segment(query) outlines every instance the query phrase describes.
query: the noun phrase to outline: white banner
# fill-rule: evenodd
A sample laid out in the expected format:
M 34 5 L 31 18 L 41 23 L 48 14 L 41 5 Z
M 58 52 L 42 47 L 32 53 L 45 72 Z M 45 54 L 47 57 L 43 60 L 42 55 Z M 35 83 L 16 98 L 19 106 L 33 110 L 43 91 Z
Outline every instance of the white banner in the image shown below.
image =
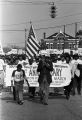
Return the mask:
M 3 85 L 4 83 L 4 71 L 2 70 L 0 70 L 0 85 Z
M 71 73 L 70 68 L 68 64 L 61 64 L 53 63 L 53 69 L 54 69 L 52 73 L 51 72 L 52 78 L 52 84 L 51 82 L 50 87 L 63 87 L 69 85 L 69 84 L 71 81 Z M 31 86 L 38 87 L 39 86 L 38 79 L 37 67 L 39 66 L 35 65 L 36 66 L 32 65 L 34 66 L 29 65 L 28 66 L 24 66 L 25 73 L 27 77 L 28 81 L 30 85 Z M 6 86 L 11 86 L 11 79 L 13 70 L 17 69 L 16 68 L 16 66 L 12 65 L 11 66 L 7 65 L 6 70 L 6 76 L 5 80 Z
M 52 84 L 51 82 L 50 87 L 63 87 L 69 85 L 71 81 L 71 73 L 70 66 L 67 64 L 60 64 L 54 63 L 53 65 L 53 69 L 54 69 L 52 73 L 51 72 L 52 76 Z
M 5 86 L 11 86 L 12 74 L 13 70 L 17 69 L 16 68 L 16 65 L 6 65 L 6 69 L 5 78 Z
M 25 68 L 24 68 L 27 78 L 28 81 L 31 87 L 32 86 L 38 87 L 39 86 L 38 79 L 37 66 L 38 68 L 37 64 L 36 66 L 28 66 Z

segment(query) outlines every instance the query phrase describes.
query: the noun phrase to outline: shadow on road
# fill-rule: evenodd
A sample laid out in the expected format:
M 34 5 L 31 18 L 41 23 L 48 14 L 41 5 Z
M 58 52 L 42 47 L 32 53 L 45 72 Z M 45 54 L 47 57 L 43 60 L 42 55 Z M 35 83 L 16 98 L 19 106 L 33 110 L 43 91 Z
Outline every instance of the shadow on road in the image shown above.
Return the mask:
M 40 100 L 40 96 L 39 95 L 35 95 L 35 97 L 33 98 L 29 96 L 27 95 L 29 94 L 24 94 L 24 100 L 26 100 L 36 103 L 41 104 Z M 63 94 L 57 93 L 53 93 L 55 94 L 51 93 L 49 95 L 49 99 L 66 99 L 66 98 Z M 9 92 L 8 96 L 3 95 L 5 96 L 0 99 L 3 100 L 7 102 L 7 103 L 12 102 L 10 103 L 15 103 L 17 102 L 13 99 L 13 95 L 10 93 Z

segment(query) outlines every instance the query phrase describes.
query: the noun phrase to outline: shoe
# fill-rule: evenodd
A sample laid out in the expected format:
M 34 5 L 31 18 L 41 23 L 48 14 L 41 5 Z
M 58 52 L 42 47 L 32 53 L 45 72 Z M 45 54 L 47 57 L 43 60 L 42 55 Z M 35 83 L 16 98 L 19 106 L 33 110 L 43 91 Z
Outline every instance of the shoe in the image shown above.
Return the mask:
M 81 95 L 81 92 L 78 92 L 78 95 Z
M 73 97 L 75 94 L 74 90 L 72 93 Z
M 22 102 L 21 100 L 19 104 L 22 105 L 23 104 L 23 100 Z
M 48 103 L 43 103 L 44 105 L 48 105 Z
M 64 88 L 64 95 L 66 95 L 66 90 Z
M 17 101 L 18 104 L 20 104 L 20 101 Z
M 66 94 L 66 99 L 69 100 L 70 96 L 69 94 Z
M 43 101 L 43 97 L 40 97 L 40 101 Z
M 18 101 L 17 103 L 21 105 L 25 102 L 23 101 Z

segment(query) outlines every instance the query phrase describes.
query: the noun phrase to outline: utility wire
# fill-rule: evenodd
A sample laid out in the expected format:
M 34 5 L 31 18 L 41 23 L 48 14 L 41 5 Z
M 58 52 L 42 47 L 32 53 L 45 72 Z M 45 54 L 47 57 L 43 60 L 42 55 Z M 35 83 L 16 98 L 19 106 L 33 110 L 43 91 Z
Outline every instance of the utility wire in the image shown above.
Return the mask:
M 72 14 L 60 17 L 56 17 L 55 20 L 57 19 L 61 19 L 65 17 L 65 18 L 68 17 L 72 16 L 81 15 L 82 13 L 74 13 L 76 14 Z M 32 23 L 37 23 L 44 22 L 52 20 L 53 19 L 42 19 L 38 20 L 32 21 Z M 25 24 L 30 23 L 30 21 L 26 22 L 24 22 L 15 24 L 5 25 L 0 25 L 1 26 L 15 26 Z
M 14 1 L 9 0 L 5 1 L 0 1 L 0 3 L 11 3 L 15 5 L 30 5 L 28 4 L 35 5 L 50 5 L 54 3 L 60 4 L 61 5 L 65 5 L 63 4 L 68 5 L 81 5 L 82 3 L 82 2 L 66 2 L 68 3 L 64 2 L 59 2 L 55 1 L 57 2 L 53 1 L 52 2 L 40 1 Z
M 7 0 L 9 1 L 0 1 L 2 3 L 8 3 L 19 4 L 23 4 L 27 5 L 28 4 L 39 5 L 43 5 L 48 4 L 48 5 L 52 3 L 52 2 L 39 1 L 11 1 Z
M 49 27 L 37 28 L 33 30 L 37 30 L 48 29 L 50 29 L 59 28 L 63 26 L 71 25 L 77 23 L 77 24 L 82 22 L 82 21 L 78 21 L 80 22 L 75 22 L 67 24 L 57 26 Z M 10 30 L 4 29 L 6 30 L 0 30 L 0 31 L 4 31 L 5 33 L 5 31 L 12 32 L 24 32 L 26 30 Z M 25 29 L 28 31 L 29 31 L 29 29 Z

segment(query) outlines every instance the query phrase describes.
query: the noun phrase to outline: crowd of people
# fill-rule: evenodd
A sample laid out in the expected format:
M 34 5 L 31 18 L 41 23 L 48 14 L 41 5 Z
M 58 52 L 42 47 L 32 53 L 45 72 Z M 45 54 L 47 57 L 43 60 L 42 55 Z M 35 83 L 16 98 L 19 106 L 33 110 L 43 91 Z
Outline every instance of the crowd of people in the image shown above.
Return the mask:
M 58 55 L 54 54 L 54 55 L 47 54 L 46 56 L 46 54 L 37 56 L 32 57 L 34 58 L 29 59 L 27 58 L 26 60 L 25 56 L 19 56 L 18 59 L 16 57 L 15 64 L 17 65 L 17 69 L 13 71 L 12 75 L 14 82 L 14 100 L 17 100 L 18 104 L 23 104 L 23 87 L 24 81 L 25 79 L 29 87 L 29 97 L 34 98 L 35 94 L 35 89 L 37 88 L 33 87 L 30 87 L 28 81 L 27 77 L 26 79 L 25 71 L 22 69 L 23 65 L 27 65 L 28 64 L 33 65 L 31 64 L 36 63 L 38 65 L 37 72 L 39 72 L 39 76 L 38 80 L 39 86 L 40 91 L 39 89 L 40 100 L 44 105 L 48 105 L 48 99 L 49 91 L 49 87 L 52 81 L 52 78 L 51 73 L 53 70 L 53 63 L 57 63 L 68 64 L 70 66 L 71 76 L 71 81 L 69 85 L 65 86 L 64 87 L 64 94 L 66 95 L 66 99 L 69 99 L 70 98 L 70 94 L 74 95 L 76 94 L 75 92 L 75 88 L 77 88 L 77 91 L 78 95 L 81 95 L 81 89 L 82 73 L 82 56 L 80 56 L 77 54 L 71 55 L 68 53 L 63 53 L 65 54 Z M 4 60 L 8 63 L 7 64 L 11 65 L 13 63 L 11 62 L 11 64 L 8 62 L 8 58 Z M 10 58 L 11 60 L 12 61 L 14 60 Z

